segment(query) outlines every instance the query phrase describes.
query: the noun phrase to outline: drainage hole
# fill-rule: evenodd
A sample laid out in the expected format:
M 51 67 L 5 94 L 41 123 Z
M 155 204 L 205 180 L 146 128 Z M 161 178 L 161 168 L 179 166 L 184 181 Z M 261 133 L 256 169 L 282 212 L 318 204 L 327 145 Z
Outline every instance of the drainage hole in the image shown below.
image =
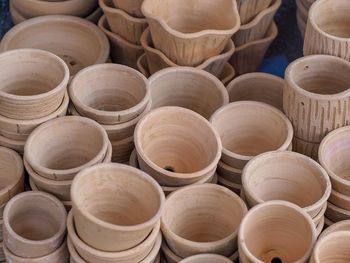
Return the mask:
M 272 259 L 271 262 L 272 263 L 282 263 L 282 260 L 280 258 L 276 257 Z
M 164 169 L 165 170 L 169 171 L 170 172 L 175 172 L 175 169 L 173 167 L 169 166 L 165 166 Z

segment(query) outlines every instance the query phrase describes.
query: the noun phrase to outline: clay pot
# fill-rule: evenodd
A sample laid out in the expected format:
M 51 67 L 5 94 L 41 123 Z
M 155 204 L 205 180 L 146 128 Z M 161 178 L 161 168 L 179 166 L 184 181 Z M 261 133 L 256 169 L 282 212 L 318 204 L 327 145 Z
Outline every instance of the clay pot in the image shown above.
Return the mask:
M 141 169 L 155 178 L 160 185 L 165 186 L 183 186 L 191 184 L 209 175 L 215 173 L 216 167 L 221 155 L 222 148 L 219 136 L 204 117 L 190 110 L 179 107 L 170 106 L 156 109 L 152 111 L 141 119 L 137 124 L 134 135 L 135 146 L 138 157 L 138 161 Z
M 336 223 L 332 221 L 325 216 L 324 218 L 325 224 L 326 229 L 335 224 Z
M 349 220 L 350 218 L 350 211 L 345 209 L 340 208 L 329 202 L 328 201 L 327 208 L 325 214 L 325 216 L 329 219 L 334 222 L 338 222 L 344 220 Z
M 345 195 L 334 190 L 333 189 L 329 198 L 329 202 L 330 202 L 336 206 L 343 209 L 348 210 L 350 211 L 350 196 L 346 195 Z
M 227 188 L 238 195 L 240 195 L 242 188 L 241 184 L 238 184 L 228 180 L 226 178 L 219 176 L 218 177 L 218 184 Z
M 306 30 L 304 45 L 304 55 L 319 54 L 326 54 L 339 57 L 349 61 L 350 59 L 350 50 L 349 46 L 350 42 L 349 33 L 349 27 L 350 19 L 348 15 L 347 15 L 350 10 L 350 5 L 348 1 L 344 0 L 322 0 L 312 5 L 312 6 L 309 12 L 309 17 Z
M 254 101 L 258 101 L 266 103 L 271 105 L 282 111 L 283 111 L 283 96 L 284 80 L 276 76 L 270 74 L 264 73 L 259 73 L 255 72 L 242 75 L 234 79 L 227 87 L 230 102 L 249 100 Z
M 214 262 L 219 263 L 232 263 L 232 261 L 230 259 L 220 255 L 212 254 L 201 254 L 199 255 L 195 255 L 187 258 L 180 261 L 182 263 L 210 263 Z
M 141 6 L 143 2 L 143 0 L 113 0 L 115 7 L 123 10 L 132 16 L 137 17 L 144 17 L 142 12 L 141 10 Z
M 298 27 L 303 39 L 304 39 L 306 30 L 306 23 L 301 17 L 298 11 L 296 17 Z
M 25 192 L 13 197 L 7 204 L 4 211 L 3 220 L 3 227 L 4 243 L 7 249 L 16 256 L 20 257 L 31 258 L 43 257 L 54 252 L 62 243 L 66 232 L 66 210 L 60 201 L 54 197 L 44 192 Z
M 319 143 L 314 143 L 305 141 L 296 137 L 294 137 L 292 142 L 293 144 L 293 151 L 297 152 L 310 157 L 311 158 L 317 161 L 318 159 L 318 157 Z
M 278 30 L 277 26 L 274 21 L 270 26 L 264 38 L 247 43 L 243 45 L 237 47 L 234 54 L 229 61 L 229 62 L 235 69 L 239 76 L 243 74 L 257 71 L 258 67 L 260 66 L 269 47 L 278 34 Z
M 332 233 L 342 231 L 350 231 L 350 220 L 345 220 L 336 223 L 330 226 L 326 229 L 323 232 L 319 237 L 319 240 Z
M 24 150 L 25 141 L 19 141 L 11 139 L 9 139 L 0 135 L 0 146 L 8 148 L 13 150 L 17 152 L 23 156 Z
M 239 232 L 238 241 L 239 248 L 240 262 L 244 263 L 267 262 L 307 262 L 312 250 L 314 244 L 316 240 L 316 229 L 309 215 L 296 205 L 285 201 L 270 201 L 259 205 L 251 209 L 242 221 Z
M 67 239 L 67 245 L 70 256 L 70 263 L 87 263 L 78 253 L 75 248 L 70 238 L 68 236 Z
M 304 1 L 302 0 L 296 0 L 295 3 L 296 1 L 297 9 L 297 14 L 299 14 L 300 18 L 306 23 L 308 19 L 308 17 L 309 9 L 304 5 Z
M 100 18 L 102 17 L 103 13 L 102 9 L 99 7 L 95 9 L 89 16 L 85 17 L 85 19 L 95 24 L 97 24 Z
M 90 65 L 104 63 L 108 60 L 110 50 L 108 40 L 104 34 L 93 24 L 81 18 L 69 16 L 56 15 L 33 18 L 21 23 L 11 29 L 3 38 L 0 45 L 0 52 L 9 50 L 29 47 L 32 48 L 37 48 L 49 51 L 59 56 L 65 61 L 69 68 L 71 75 L 75 75 L 80 70 Z
M 225 87 L 219 80 L 209 73 L 202 70 L 186 67 L 178 67 L 165 69 L 151 76 L 149 82 L 151 93 L 152 108 L 154 109 L 165 106 L 177 106 L 193 110 L 208 119 L 220 107 L 228 103 L 228 95 Z M 197 95 L 201 93 L 201 97 Z M 211 101 L 207 101 L 209 97 Z
M 139 170 L 126 165 L 116 164 L 101 164 L 85 169 L 76 176 L 71 187 L 71 195 L 73 203 L 74 218 L 76 225 L 76 231 L 80 238 L 87 244 L 99 250 L 114 252 L 130 249 L 143 241 L 152 230 L 160 218 L 165 202 L 165 197 L 159 185 L 150 176 Z M 130 200 L 132 200 L 133 206 L 130 205 Z M 100 203 L 105 204 L 101 207 Z
M 201 253 L 215 253 L 228 256 L 237 250 L 237 236 L 238 228 L 242 219 L 247 212 L 247 208 L 243 201 L 235 194 L 221 186 L 210 184 L 203 184 L 186 187 L 171 194 L 167 199 L 164 213 L 162 217 L 161 229 L 165 239 L 171 250 L 177 255 L 183 258 Z
M 237 0 L 237 3 L 241 22 L 243 25 L 246 24 L 253 19 L 259 13 L 265 9 L 267 9 L 270 5 L 273 0 Z
M 113 141 L 112 144 L 113 153 L 112 156 L 112 162 L 121 163 L 127 163 L 129 160 L 130 155 L 132 151 L 134 148 L 134 140 L 133 136 L 126 138 L 119 141 Z
M 6 262 L 5 253 L 4 255 L 3 247 L 3 243 L 1 240 L 0 245 L 0 260 L 4 262 Z
M 137 63 L 137 69 L 147 78 L 151 77 L 150 76 L 149 69 L 147 62 L 147 59 L 146 54 L 143 54 L 138 58 Z
M 236 1 L 228 0 L 209 1 L 195 0 L 182 0 L 178 1 L 164 0 L 144 0 L 142 7 L 142 11 L 149 23 L 154 46 L 165 54 L 170 60 L 179 65 L 184 66 L 196 66 L 202 63 L 207 59 L 221 53 L 230 37 L 239 29 L 240 21 Z
M 217 168 L 217 172 L 221 178 L 222 177 L 224 179 L 239 185 L 242 183 L 241 177 L 242 175 L 242 171 L 243 170 L 232 167 L 221 161 L 219 161 Z
M 222 161 L 227 164 L 238 169 L 243 169 L 247 162 L 255 156 L 265 152 L 276 150 L 286 150 L 290 147 L 293 135 L 293 129 L 291 124 L 285 115 L 275 108 L 264 103 L 252 101 L 241 101 L 234 102 L 222 107 L 213 114 L 210 121 L 219 134 L 223 145 Z
M 325 220 L 324 215 L 321 219 L 321 221 L 316 225 L 316 229 L 317 235 L 318 237 L 322 232 L 325 225 Z
M 232 80 L 235 77 L 236 73 L 234 68 L 228 63 L 226 63 L 221 74 L 219 78 L 224 85 L 225 86 L 227 86 Z

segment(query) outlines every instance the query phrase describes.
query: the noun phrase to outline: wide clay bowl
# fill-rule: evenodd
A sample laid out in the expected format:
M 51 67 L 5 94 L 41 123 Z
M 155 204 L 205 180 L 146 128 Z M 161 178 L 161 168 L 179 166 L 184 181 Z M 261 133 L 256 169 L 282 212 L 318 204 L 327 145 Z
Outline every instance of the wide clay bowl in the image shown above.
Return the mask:
M 241 263 L 284 262 L 306 262 L 310 256 L 313 247 L 316 240 L 316 229 L 309 215 L 296 205 L 285 201 L 270 201 L 259 205 L 251 209 L 243 220 L 240 227 L 238 241 L 240 260 Z
M 165 204 L 165 198 L 161 188 L 154 179 L 145 173 L 135 168 L 126 165 L 118 164 L 101 164 L 86 169 L 79 173 L 73 181 L 71 192 L 76 230 L 80 238 L 87 244 L 99 250 L 114 252 L 130 249 L 143 241 L 153 229 L 160 218 Z
M 179 65 L 184 66 L 196 66 L 200 64 L 210 57 L 217 55 L 221 53 L 230 37 L 239 29 L 240 21 L 236 1 L 228 0 L 207 1 L 199 0 L 180 0 L 176 1 L 168 0 L 144 0 L 142 7 L 142 11 L 149 23 L 153 42 L 156 49 L 161 50 L 170 60 Z
M 336 223 L 332 225 L 327 227 L 322 233 L 319 237 L 319 239 L 321 239 L 326 236 L 334 232 L 343 231 L 350 231 L 350 220 L 345 220 Z
M 184 186 L 198 181 L 209 174 L 214 174 L 221 155 L 222 148 L 219 136 L 206 119 L 197 113 L 181 107 L 169 106 L 158 108 L 152 111 L 142 118 L 137 124 L 134 135 L 135 147 L 137 152 L 139 165 L 141 169 L 156 179 L 161 186 Z
M 237 3 L 241 22 L 243 25 L 248 23 L 259 13 L 268 8 L 272 1 L 274 0 L 237 0 Z
M 212 116 L 210 121 L 215 129 L 220 135 L 223 147 L 222 161 L 231 166 L 238 169 L 243 169 L 247 162 L 256 156 L 262 153 L 275 150 L 288 150 L 291 145 L 293 134 L 293 129 L 291 124 L 285 115 L 276 108 L 264 103 L 252 101 L 239 101 L 228 104 L 217 110 Z
M 108 60 L 110 51 L 107 37 L 103 33 L 98 27 L 90 22 L 78 17 L 58 15 L 50 15 L 29 19 L 13 27 L 3 38 L 0 45 L 0 52 L 14 49 L 25 48 L 33 48 L 42 49 L 54 53 L 63 59 L 69 67 L 71 75 L 75 75 L 80 70 L 90 65 L 104 63 Z
M 228 258 L 220 255 L 212 254 L 201 254 L 199 255 L 195 255 L 187 258 L 180 261 L 180 263 L 214 263 L 212 262 L 221 263 L 232 263 L 232 261 Z
M 221 186 L 210 184 L 203 184 L 201 185 L 189 186 L 172 193 L 168 198 L 166 202 L 165 210 L 162 217 L 162 223 L 161 227 L 163 235 L 170 249 L 177 255 L 184 258 L 201 253 L 214 253 L 229 256 L 237 250 L 237 235 L 239 226 L 243 218 L 247 212 L 247 208 L 242 199 L 231 191 Z
M 31 258 L 42 257 L 55 251 L 62 243 L 66 233 L 66 219 L 67 213 L 62 203 L 56 198 L 44 192 L 26 192 L 17 195 L 9 201 L 4 210 L 3 223 L 3 228 L 4 242 L 7 249 L 17 256 Z
M 113 2 L 115 6 L 116 7 L 123 10 L 132 16 L 137 17 L 144 17 L 142 13 L 141 8 L 143 1 L 144 0 L 113 0 Z

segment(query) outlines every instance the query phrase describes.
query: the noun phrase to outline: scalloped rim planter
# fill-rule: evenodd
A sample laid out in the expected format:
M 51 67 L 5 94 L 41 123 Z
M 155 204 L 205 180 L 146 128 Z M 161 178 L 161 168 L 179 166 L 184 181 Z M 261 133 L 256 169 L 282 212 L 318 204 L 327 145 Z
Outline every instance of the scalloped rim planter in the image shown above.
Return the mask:
M 325 216 L 329 219 L 334 222 L 338 222 L 344 220 L 349 220 L 350 218 L 350 211 L 340 208 L 329 202 L 327 204 L 327 208 L 325 214 Z
M 212 254 L 201 254 L 199 255 L 195 255 L 187 258 L 180 261 L 180 263 L 214 263 L 212 262 L 219 263 L 232 263 L 231 259 L 228 258 L 220 255 Z
M 219 161 L 217 168 L 217 172 L 219 176 L 233 183 L 240 185 L 242 184 L 242 171 L 241 169 L 237 169 L 228 165 L 225 163 L 221 161 Z
M 123 10 L 132 16 L 136 17 L 143 18 L 144 16 L 141 10 L 141 5 L 142 7 L 143 0 L 113 0 L 114 6 Z
M 237 0 L 237 3 L 241 22 L 243 25 L 248 23 L 261 12 L 269 7 L 271 3 L 274 0 Z
M 350 231 L 350 220 L 343 220 L 345 221 L 340 221 L 329 226 L 323 232 L 319 237 L 319 240 L 330 234 L 334 232 L 343 231 Z

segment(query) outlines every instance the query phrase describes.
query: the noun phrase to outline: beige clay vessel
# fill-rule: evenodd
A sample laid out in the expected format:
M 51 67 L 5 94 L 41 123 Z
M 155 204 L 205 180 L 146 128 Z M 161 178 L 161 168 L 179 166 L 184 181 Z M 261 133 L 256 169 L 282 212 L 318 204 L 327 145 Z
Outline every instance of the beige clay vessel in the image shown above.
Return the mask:
M 142 13 L 141 8 L 143 1 L 144 0 L 113 0 L 114 5 L 115 7 L 123 10 L 132 16 L 137 17 L 144 17 Z
M 296 137 L 294 137 L 293 140 L 293 151 L 300 153 L 304 155 L 308 156 L 317 161 L 318 159 L 318 152 L 320 144 L 318 143 L 314 143 L 306 141 L 305 141 Z
M 147 78 L 151 77 L 150 76 L 150 75 L 147 59 L 146 54 L 143 54 L 138 58 L 137 63 L 137 69 Z
M 221 74 L 219 77 L 219 78 L 224 85 L 225 86 L 227 86 L 234 78 L 236 74 L 235 70 L 232 65 L 227 62 L 225 65 Z
M 350 231 L 350 220 L 345 220 L 336 223 L 332 225 L 327 227 L 322 233 L 319 237 L 319 240 L 328 235 L 335 232 L 342 231 Z
M 9 139 L 1 135 L 0 136 L 0 146 L 8 148 L 13 150 L 17 152 L 21 155 L 23 155 L 24 151 L 25 141 L 19 141 L 11 139 Z
M 350 211 L 345 209 L 340 208 L 329 202 L 328 201 L 327 208 L 325 214 L 325 216 L 329 219 L 334 222 L 338 222 L 344 220 L 349 220 L 350 218 Z
M 237 2 L 240 18 L 242 25 L 244 25 L 250 22 L 258 14 L 264 10 L 266 10 L 270 5 L 273 0 L 237 0 Z
M 219 176 L 226 180 L 227 180 L 236 184 L 241 184 L 242 182 L 241 178 L 242 174 L 242 170 L 240 169 L 235 168 L 228 165 L 222 161 L 219 161 L 217 168 L 217 172 Z
M 214 263 L 212 262 L 221 263 L 232 263 L 232 261 L 228 258 L 220 255 L 212 254 L 201 254 L 199 255 L 195 255 L 187 258 L 180 261 L 180 263 Z
M 334 190 L 333 189 L 329 198 L 329 202 L 340 208 L 350 211 L 350 196 L 346 195 L 345 195 Z
M 227 188 L 238 195 L 240 195 L 242 188 L 241 184 L 238 184 L 228 180 L 226 178 L 219 176 L 218 177 L 218 184 Z

